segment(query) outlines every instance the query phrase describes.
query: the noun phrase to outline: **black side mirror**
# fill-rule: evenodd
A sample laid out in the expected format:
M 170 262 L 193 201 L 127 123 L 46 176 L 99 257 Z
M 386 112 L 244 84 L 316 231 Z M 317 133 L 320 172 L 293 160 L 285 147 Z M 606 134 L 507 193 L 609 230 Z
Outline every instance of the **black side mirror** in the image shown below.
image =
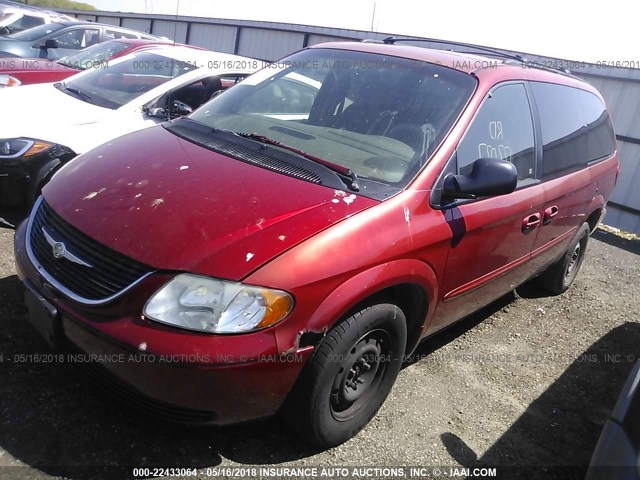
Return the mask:
M 184 116 L 189 114 L 193 112 L 193 110 L 190 106 L 183 102 L 177 100 L 173 100 L 169 107 L 169 114 L 171 117 Z
M 448 198 L 454 199 L 461 198 L 473 199 L 478 197 L 502 195 L 511 193 L 515 190 L 518 179 L 516 167 L 511 163 L 507 161 L 490 158 L 481 158 L 473 162 L 470 173 L 465 175 L 456 175 L 450 174 L 445 177 L 443 187 L 443 195 Z
M 54 39 L 47 39 L 41 46 L 40 44 L 40 48 L 49 49 L 55 49 L 59 48 L 58 40 Z
M 185 103 L 174 99 L 167 108 L 159 107 L 156 105 L 166 103 L 161 99 L 146 107 L 143 110 L 148 116 L 161 118 L 164 120 L 169 120 L 192 113 L 193 109 Z

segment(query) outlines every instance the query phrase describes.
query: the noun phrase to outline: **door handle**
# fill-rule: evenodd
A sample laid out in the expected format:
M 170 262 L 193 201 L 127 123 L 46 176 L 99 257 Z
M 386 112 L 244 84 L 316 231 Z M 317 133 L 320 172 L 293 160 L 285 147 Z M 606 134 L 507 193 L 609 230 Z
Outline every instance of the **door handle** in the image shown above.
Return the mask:
M 522 232 L 527 233 L 535 229 L 541 222 L 541 215 L 538 213 L 534 213 L 524 218 L 522 222 Z
M 543 225 L 546 225 L 550 223 L 554 217 L 556 217 L 559 212 L 559 211 L 558 207 L 554 205 L 555 206 L 548 207 L 544 212 L 544 216 Z

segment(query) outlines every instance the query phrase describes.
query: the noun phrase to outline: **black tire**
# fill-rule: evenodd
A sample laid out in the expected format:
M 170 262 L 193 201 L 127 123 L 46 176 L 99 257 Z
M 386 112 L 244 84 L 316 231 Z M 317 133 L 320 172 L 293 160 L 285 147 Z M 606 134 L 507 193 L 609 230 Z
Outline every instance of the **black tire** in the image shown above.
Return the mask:
M 560 260 L 550 266 L 538 277 L 537 281 L 543 288 L 556 295 L 562 294 L 568 289 L 575 279 L 584 259 L 585 254 L 590 232 L 590 228 L 588 224 L 584 223 L 577 233 L 574 240 Z
M 355 436 L 375 415 L 391 390 L 402 364 L 406 344 L 407 328 L 405 314 L 394 304 L 378 304 L 369 307 L 339 322 L 326 336 L 307 365 L 281 412 L 286 422 L 303 437 L 315 444 L 324 448 L 336 446 Z

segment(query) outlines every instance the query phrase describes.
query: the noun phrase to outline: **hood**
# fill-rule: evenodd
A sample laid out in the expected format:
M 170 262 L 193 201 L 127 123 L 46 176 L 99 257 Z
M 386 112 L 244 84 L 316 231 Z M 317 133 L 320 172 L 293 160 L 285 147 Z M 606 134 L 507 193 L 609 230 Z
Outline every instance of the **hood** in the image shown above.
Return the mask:
M 78 137 L 77 133 L 70 129 L 78 126 L 96 123 L 112 115 L 114 111 L 85 102 L 60 91 L 51 84 L 36 84 L 0 89 L 0 103 L 3 111 L 10 120 L 0 122 L 0 138 L 30 137 L 64 145 L 77 152 L 82 150 L 77 148 L 77 144 L 86 140 Z
M 129 257 L 158 269 L 188 271 L 221 278 L 239 280 L 284 251 L 324 229 L 379 202 L 363 197 L 289 177 L 213 152 L 179 137 L 159 126 L 118 138 L 75 159 L 58 172 L 42 192 L 51 207 L 68 222 L 97 241 Z

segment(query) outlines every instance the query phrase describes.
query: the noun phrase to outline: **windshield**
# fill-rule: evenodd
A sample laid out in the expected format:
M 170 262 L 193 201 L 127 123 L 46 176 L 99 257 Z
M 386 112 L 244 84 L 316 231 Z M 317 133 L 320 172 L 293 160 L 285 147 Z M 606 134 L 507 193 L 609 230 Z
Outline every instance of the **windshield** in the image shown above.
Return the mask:
M 44 24 L 44 19 L 34 16 L 19 14 L 14 14 L 13 16 L 9 16 L 6 18 L 0 21 L 0 25 L 4 31 L 8 31 L 10 33 L 14 33 L 33 28 L 36 26 Z
M 74 94 L 70 89 L 79 93 L 84 100 L 107 108 L 116 109 L 158 86 L 174 78 L 182 75 L 197 68 L 195 65 L 158 54 L 147 52 L 142 52 L 128 56 L 122 61 L 104 68 L 97 68 L 71 77 L 63 83 L 57 84 L 58 88 Z
M 116 55 L 131 47 L 132 46 L 124 42 L 112 40 L 94 45 L 83 50 L 77 53 L 63 58 L 57 63 L 73 68 L 83 70 L 90 68 L 102 68 L 106 67 L 105 63 L 111 58 Z
M 55 23 L 51 23 L 49 24 L 41 25 L 33 28 L 9 35 L 7 37 L 23 41 L 34 41 L 47 35 L 51 33 L 61 29 L 66 26 L 61 24 Z
M 467 74 L 426 62 L 368 53 L 322 49 L 308 49 L 269 66 L 205 105 L 191 115 L 190 119 L 216 129 L 262 136 L 350 170 L 359 178 L 385 184 L 396 188 L 406 185 L 427 161 L 457 118 L 473 92 L 476 84 L 475 79 Z

